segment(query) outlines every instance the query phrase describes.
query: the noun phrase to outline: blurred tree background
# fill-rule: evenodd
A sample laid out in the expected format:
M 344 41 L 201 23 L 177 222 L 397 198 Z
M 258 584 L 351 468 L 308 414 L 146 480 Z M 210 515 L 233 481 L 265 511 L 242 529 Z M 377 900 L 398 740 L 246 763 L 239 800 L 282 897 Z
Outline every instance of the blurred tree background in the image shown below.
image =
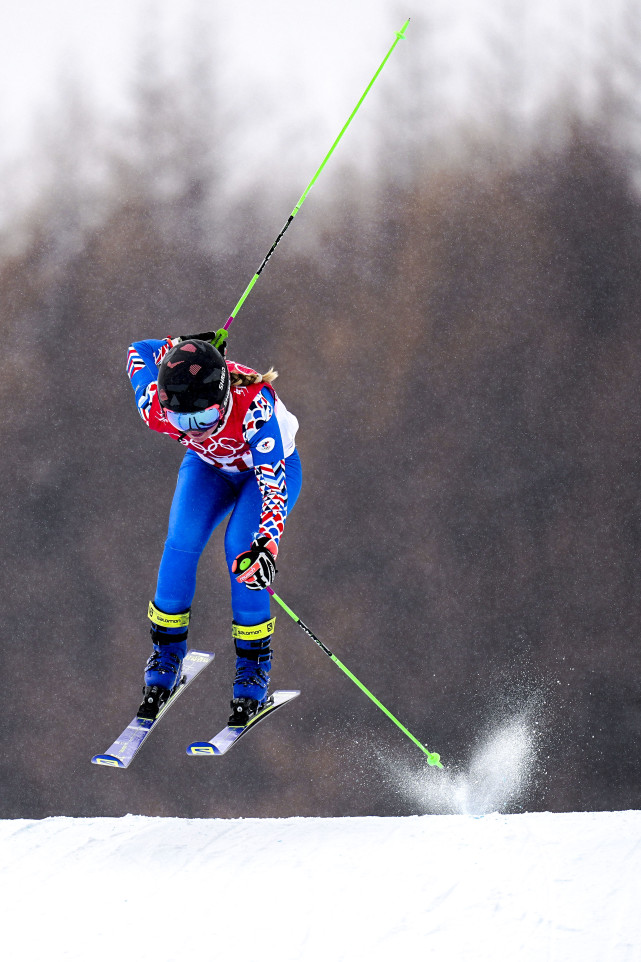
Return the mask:
M 279 395 L 299 418 L 305 488 L 284 534 L 277 591 L 407 726 L 451 764 L 465 764 L 479 732 L 529 705 L 538 732 L 536 778 L 523 807 L 556 811 L 637 808 L 641 791 L 640 734 L 641 521 L 640 512 L 641 230 L 638 5 L 631 4 L 618 31 L 603 37 L 585 88 L 568 81 L 528 113 L 519 53 L 524 27 L 514 4 L 502 24 L 488 24 L 486 61 L 477 65 L 475 111 L 446 122 L 434 79 L 439 25 L 423 19 L 366 104 L 377 120 L 365 170 L 340 158 L 278 250 L 232 329 L 230 356 L 260 369 L 277 366 Z M 418 811 L 393 772 L 416 763 L 414 748 L 283 614 L 279 614 L 272 687 L 301 687 L 301 698 L 224 760 L 198 761 L 183 754 L 188 741 L 211 736 L 225 722 L 233 672 L 229 595 L 219 532 L 202 559 L 190 642 L 216 652 L 216 662 L 180 703 L 127 774 L 90 766 L 134 713 L 149 645 L 146 606 L 153 592 L 182 447 L 147 432 L 137 414 L 123 364 L 130 341 L 216 327 L 226 318 L 297 197 L 273 197 L 268 174 L 239 200 L 225 191 L 225 118 L 217 93 L 212 38 L 194 29 L 183 74 L 169 82 L 153 35 L 141 45 L 129 123 L 105 132 L 73 77 L 61 92 L 59 114 L 41 133 L 42 187 L 29 206 L 5 222 L 0 242 L 0 318 L 4 347 L 0 538 L 3 571 L 4 689 L 0 816 L 93 815 L 247 816 L 409 814 Z

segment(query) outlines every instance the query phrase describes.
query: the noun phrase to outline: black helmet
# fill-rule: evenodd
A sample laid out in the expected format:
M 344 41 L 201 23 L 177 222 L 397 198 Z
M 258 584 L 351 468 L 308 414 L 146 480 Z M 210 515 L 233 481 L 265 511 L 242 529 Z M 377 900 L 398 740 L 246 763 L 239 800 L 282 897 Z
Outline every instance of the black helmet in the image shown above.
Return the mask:
M 162 407 L 174 412 L 187 413 L 198 412 L 217 404 L 226 404 L 230 390 L 230 378 L 228 369 L 223 357 L 211 343 L 194 338 L 190 338 L 179 343 L 167 353 L 160 364 L 157 381 L 159 401 Z

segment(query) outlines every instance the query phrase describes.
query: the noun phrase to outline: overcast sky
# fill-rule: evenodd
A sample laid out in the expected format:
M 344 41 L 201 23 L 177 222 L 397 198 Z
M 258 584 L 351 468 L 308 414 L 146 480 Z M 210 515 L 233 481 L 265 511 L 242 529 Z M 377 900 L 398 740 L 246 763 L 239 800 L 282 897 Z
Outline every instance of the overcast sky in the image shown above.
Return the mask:
M 80 79 L 84 90 L 107 116 L 125 109 L 127 87 L 132 75 L 134 54 L 144 28 L 154 23 L 162 36 L 169 68 L 196 17 L 212 24 L 220 59 L 220 76 L 228 116 L 235 118 L 238 132 L 267 122 L 271 136 L 290 151 L 292 138 L 306 142 L 311 157 L 303 156 L 307 166 L 313 157 L 320 160 L 407 17 L 413 17 L 405 44 L 420 44 L 419 19 L 430 16 L 436 27 L 438 62 L 432 65 L 452 94 L 473 110 L 474 88 L 469 84 L 479 58 L 488 56 L 487 28 L 510 17 L 509 42 L 523 57 L 533 86 L 543 84 L 550 75 L 565 69 L 580 75 L 591 41 L 611 28 L 625 0 L 449 0 L 325 0 L 321 3 L 301 0 L 22 0 L 6 3 L 0 37 L 0 159 L 21 157 L 35 127 L 54 110 L 60 75 L 66 72 Z M 393 82 L 403 52 L 401 44 L 374 91 Z M 359 125 L 371 122 L 373 107 L 359 115 Z
M 36 117 L 52 103 L 53 89 L 63 70 L 72 70 L 108 111 L 122 102 L 133 63 L 134 50 L 144 28 L 154 21 L 165 42 L 169 62 L 179 47 L 195 14 L 214 23 L 226 93 L 232 107 L 237 96 L 239 106 L 248 97 L 269 96 L 276 110 L 291 113 L 293 102 L 308 101 L 313 112 L 335 99 L 342 87 L 352 97 L 370 68 L 374 69 L 405 18 L 405 13 L 394 16 L 395 2 L 368 3 L 361 0 L 323 0 L 322 4 L 292 0 L 113 0 L 22 0 L 6 5 L 0 40 L 0 117 L 3 129 L 3 151 L 22 145 Z

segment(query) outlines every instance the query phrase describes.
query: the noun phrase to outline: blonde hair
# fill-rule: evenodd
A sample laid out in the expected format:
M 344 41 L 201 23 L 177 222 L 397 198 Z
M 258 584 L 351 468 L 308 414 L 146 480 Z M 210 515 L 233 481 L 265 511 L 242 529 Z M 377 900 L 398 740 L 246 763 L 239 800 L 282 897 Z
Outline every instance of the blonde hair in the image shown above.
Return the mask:
M 230 379 L 232 387 L 245 387 L 252 384 L 271 383 L 278 377 L 278 372 L 271 368 L 264 374 L 254 373 L 250 374 L 243 372 L 230 371 Z

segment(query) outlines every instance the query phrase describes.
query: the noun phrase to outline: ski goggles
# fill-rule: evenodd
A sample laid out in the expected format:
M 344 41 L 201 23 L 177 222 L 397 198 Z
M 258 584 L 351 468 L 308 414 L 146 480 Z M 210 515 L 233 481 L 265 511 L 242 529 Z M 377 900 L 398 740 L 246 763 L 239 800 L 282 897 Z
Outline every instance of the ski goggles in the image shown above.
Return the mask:
M 214 427 L 219 421 L 223 419 L 225 411 L 225 403 L 213 405 L 200 412 L 182 413 L 164 409 L 164 415 L 173 427 L 182 432 L 199 432 L 208 430 Z

